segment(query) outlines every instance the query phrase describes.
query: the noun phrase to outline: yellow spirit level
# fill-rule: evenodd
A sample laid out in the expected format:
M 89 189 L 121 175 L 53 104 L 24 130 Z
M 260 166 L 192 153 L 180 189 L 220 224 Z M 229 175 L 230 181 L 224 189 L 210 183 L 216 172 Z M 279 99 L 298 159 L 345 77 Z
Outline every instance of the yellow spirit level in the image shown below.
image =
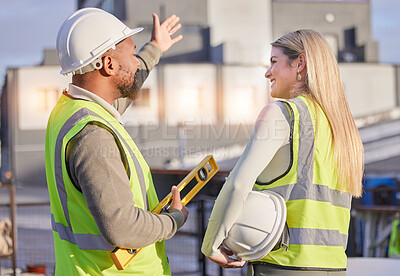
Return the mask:
M 204 186 L 218 171 L 219 169 L 212 155 L 208 155 L 179 183 L 177 187 L 180 192 L 181 190 L 195 178 L 197 183 L 187 194 L 181 201 L 183 205 L 186 205 Z M 113 251 L 111 251 L 110 255 L 112 259 L 118 270 L 124 270 L 127 266 L 142 249 L 126 249 L 115 247 Z M 152 212 L 158 214 L 169 204 L 172 198 L 171 191 L 154 209 Z M 209 166 L 208 168 L 207 163 Z

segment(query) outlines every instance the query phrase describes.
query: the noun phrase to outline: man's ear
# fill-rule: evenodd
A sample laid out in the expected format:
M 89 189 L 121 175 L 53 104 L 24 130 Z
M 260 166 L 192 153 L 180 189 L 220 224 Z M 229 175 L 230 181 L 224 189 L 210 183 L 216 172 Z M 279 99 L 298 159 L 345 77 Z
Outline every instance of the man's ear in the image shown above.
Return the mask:
M 102 57 L 103 66 L 101 70 L 103 74 L 110 76 L 115 75 L 116 73 L 115 69 L 117 68 L 117 63 L 116 59 L 108 55 L 106 55 Z
M 296 66 L 298 71 L 300 72 L 304 71 L 303 70 L 306 66 L 306 57 L 304 53 L 302 53 L 297 57 L 296 62 Z

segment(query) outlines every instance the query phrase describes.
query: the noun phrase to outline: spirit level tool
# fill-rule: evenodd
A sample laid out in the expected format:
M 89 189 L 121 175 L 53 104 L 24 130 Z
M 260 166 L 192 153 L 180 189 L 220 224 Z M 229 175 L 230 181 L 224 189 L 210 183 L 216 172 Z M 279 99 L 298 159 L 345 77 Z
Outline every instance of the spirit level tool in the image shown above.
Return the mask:
M 203 187 L 217 172 L 219 169 L 212 155 L 208 155 L 179 183 L 177 187 L 180 192 L 186 185 L 190 183 L 193 178 L 197 179 L 197 184 L 187 193 L 185 197 L 181 200 L 183 205 L 186 205 Z M 127 266 L 133 259 L 142 249 L 127 249 L 116 247 L 111 251 L 110 255 L 112 259 L 118 270 L 124 270 Z M 165 208 L 169 209 L 169 205 L 172 198 L 172 194 L 170 192 L 154 209 L 152 212 L 158 214 Z M 209 164 L 209 167 L 206 165 Z

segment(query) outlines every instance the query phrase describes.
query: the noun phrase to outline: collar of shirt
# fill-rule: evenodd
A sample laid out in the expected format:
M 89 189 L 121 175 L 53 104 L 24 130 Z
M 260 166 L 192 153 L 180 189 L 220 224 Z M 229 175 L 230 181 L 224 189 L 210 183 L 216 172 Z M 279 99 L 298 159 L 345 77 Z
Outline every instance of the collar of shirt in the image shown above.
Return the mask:
M 87 90 L 77 86 L 70 83 L 69 85 L 69 89 L 68 94 L 73 97 L 76 98 L 86 100 L 97 103 L 101 106 L 113 116 L 117 120 L 122 124 L 123 123 L 121 115 L 115 108 L 106 101 L 100 97 L 93 93 Z

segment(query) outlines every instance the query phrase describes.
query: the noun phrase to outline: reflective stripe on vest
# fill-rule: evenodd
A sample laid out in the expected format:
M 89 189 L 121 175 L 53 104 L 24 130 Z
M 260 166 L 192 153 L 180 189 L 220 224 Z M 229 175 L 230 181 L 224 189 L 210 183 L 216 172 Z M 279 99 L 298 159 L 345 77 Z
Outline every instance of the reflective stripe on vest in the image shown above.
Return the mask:
M 107 243 L 101 235 L 87 234 L 81 234 L 73 233 L 71 227 L 64 226 L 63 224 L 55 222 L 54 216 L 52 213 L 51 216 L 52 230 L 57 232 L 60 238 L 61 239 L 69 242 L 76 245 L 83 250 L 96 250 L 110 251 L 114 248 Z
M 314 156 L 315 150 L 326 149 L 330 133 L 318 133 L 318 131 L 323 132 L 327 129 L 327 121 L 319 107 L 315 107 L 319 117 L 317 136 L 319 140 L 314 143 L 315 134 L 314 127 L 315 123 L 306 102 L 305 98 L 301 96 L 287 101 L 282 101 L 286 107 L 285 115 L 291 127 L 291 165 L 283 175 L 268 183 L 256 183 L 253 189 L 269 189 L 278 193 L 283 196 L 287 203 L 288 211 L 288 222 L 290 241 L 288 253 L 281 249 L 271 252 L 265 257 L 261 261 L 288 267 L 316 269 L 337 270 L 345 269 L 346 263 L 345 249 L 347 244 L 351 202 L 350 194 L 336 190 L 332 178 L 322 179 L 322 183 L 314 183 L 314 171 L 319 175 L 331 175 L 334 171 L 331 155 L 326 154 L 326 167 L 319 166 L 315 169 L 314 164 L 320 156 Z M 322 254 L 331 252 L 336 257 L 328 259 Z

